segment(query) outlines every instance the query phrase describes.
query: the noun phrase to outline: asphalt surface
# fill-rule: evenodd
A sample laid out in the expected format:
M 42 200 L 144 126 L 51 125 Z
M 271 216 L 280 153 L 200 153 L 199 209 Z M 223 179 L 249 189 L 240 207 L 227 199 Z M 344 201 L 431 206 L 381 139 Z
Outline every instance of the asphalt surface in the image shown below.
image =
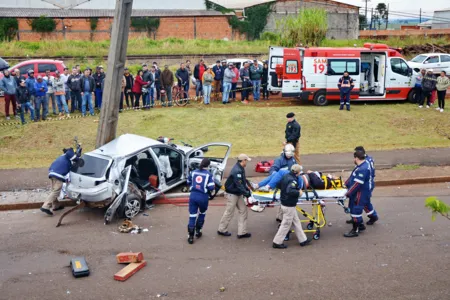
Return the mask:
M 382 169 L 391 168 L 396 165 L 401 164 L 415 164 L 425 166 L 446 166 L 450 165 L 450 148 L 431 148 L 427 149 L 412 149 L 385 151 L 374 151 L 369 153 L 375 160 L 377 169 Z M 35 169 L 6 169 L 0 170 L 0 191 L 25 190 L 49 187 L 48 172 L 48 168 L 39 168 Z M 309 169 L 327 172 L 339 172 L 343 170 L 350 171 L 353 167 L 353 153 L 313 154 L 300 156 L 305 170 Z M 247 177 L 257 177 L 262 175 L 254 171 L 257 162 L 261 161 L 274 159 L 276 157 L 253 157 L 246 169 Z M 236 158 L 229 159 L 225 173 L 226 176 L 232 167 L 236 162 Z
M 377 188 L 373 201 L 381 220 L 357 238 L 347 239 L 341 235 L 350 229 L 344 222 L 349 217 L 336 205 L 327 205 L 327 220 L 333 224 L 322 229 L 321 239 L 306 247 L 299 247 L 295 238 L 288 242 L 289 248 L 284 251 L 270 248 L 277 228 L 275 220 L 276 210 L 267 208 L 263 213 L 249 212 L 249 229 L 253 234 L 250 239 L 238 240 L 235 235 L 227 238 L 217 236 L 216 232 L 224 206 L 209 206 L 203 237 L 192 245 L 186 243 L 187 207 L 163 205 L 146 212 L 150 216 L 139 215 L 134 222 L 150 231 L 139 235 L 117 233 L 117 225 L 103 225 L 102 210 L 86 209 L 69 215 L 61 228 L 54 228 L 58 217 L 47 217 L 37 210 L 6 212 L 0 213 L 0 266 L 0 299 L 156 299 L 158 294 L 167 299 L 340 299 L 448 299 L 450 280 L 450 222 L 439 215 L 435 222 L 431 222 L 431 215 L 424 207 L 424 198 L 429 195 L 442 195 L 441 199 L 450 204 L 449 187 L 445 184 L 422 186 L 405 186 L 401 188 Z M 115 254 L 126 251 L 142 251 L 148 265 L 125 282 L 113 281 L 113 275 L 123 267 L 115 262 Z M 85 256 L 91 271 L 91 276 L 78 279 L 73 278 L 68 267 L 70 259 L 77 256 Z M 231 223 L 230 232 L 237 233 L 236 218 Z M 214 201 L 210 204 L 219 205 L 224 202 Z M 222 287 L 226 288 L 224 292 L 218 291 Z

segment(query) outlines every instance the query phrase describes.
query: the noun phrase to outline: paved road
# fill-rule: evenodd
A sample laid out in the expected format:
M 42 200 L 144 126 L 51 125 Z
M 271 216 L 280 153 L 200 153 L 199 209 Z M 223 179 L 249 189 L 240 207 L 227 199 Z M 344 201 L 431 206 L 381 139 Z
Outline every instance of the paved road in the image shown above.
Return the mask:
M 102 225 L 102 210 L 85 210 L 69 215 L 64 226 L 55 229 L 56 218 L 43 216 L 39 211 L 9 212 L 0 213 L 0 257 L 0 299 L 155 299 L 157 294 L 167 293 L 166 299 L 308 299 L 366 299 L 372 297 L 379 299 L 448 299 L 450 266 L 447 262 L 450 258 L 450 221 L 440 217 L 432 223 L 430 213 L 423 207 L 424 195 L 448 195 L 441 198 L 450 203 L 447 185 L 439 185 L 376 189 L 374 203 L 381 217 L 380 222 L 356 239 L 344 239 L 341 234 L 349 229 L 345 222 L 347 216 L 336 205 L 327 205 L 327 216 L 333 227 L 323 228 L 322 239 L 305 248 L 299 247 L 295 239 L 288 242 L 289 248 L 283 251 L 271 249 L 271 242 L 276 230 L 275 209 L 268 209 L 260 214 L 249 212 L 249 230 L 254 234 L 250 240 L 237 240 L 235 236 L 228 238 L 218 237 L 215 233 L 224 207 L 211 206 L 208 212 L 204 237 L 191 246 L 186 241 L 187 208 L 168 205 L 158 207 L 148 212 L 150 216 L 139 215 L 134 222 L 149 229 L 148 233 L 137 235 L 117 233 L 117 225 Z M 124 283 L 113 281 L 113 274 L 123 267 L 115 263 L 115 256 L 119 251 L 143 251 L 149 265 Z M 74 279 L 67 266 L 71 257 L 86 256 L 92 273 L 88 278 Z M 236 219 L 229 229 L 236 234 Z M 218 292 L 223 285 L 225 292 Z
M 417 164 L 425 166 L 445 166 L 450 165 L 450 148 L 432 148 L 428 149 L 413 149 L 385 151 L 374 151 L 369 153 L 375 158 L 377 169 L 391 168 L 398 164 Z M 49 181 L 47 177 L 48 172 L 48 168 L 39 168 L 37 169 L 20 169 L 0 170 L 0 191 L 8 191 L 16 189 L 26 189 L 45 188 L 49 186 Z M 351 170 L 353 162 L 352 161 L 353 153 L 333 153 L 331 154 L 319 154 L 303 155 L 301 158 L 305 170 L 310 169 L 331 172 L 336 172 L 344 170 Z M 261 174 L 254 172 L 257 161 L 274 159 L 274 157 L 255 157 L 249 164 L 247 168 L 247 177 L 254 177 L 261 176 Z M 228 174 L 232 166 L 236 163 L 236 159 L 229 159 L 225 174 Z

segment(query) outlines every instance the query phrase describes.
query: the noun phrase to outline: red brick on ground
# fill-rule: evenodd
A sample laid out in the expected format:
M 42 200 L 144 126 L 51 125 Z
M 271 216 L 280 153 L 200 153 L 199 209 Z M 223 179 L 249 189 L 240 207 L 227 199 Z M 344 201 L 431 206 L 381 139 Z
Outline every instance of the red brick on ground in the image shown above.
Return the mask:
M 114 279 L 120 281 L 125 281 L 134 274 L 141 269 L 147 264 L 145 260 L 144 261 L 137 263 L 131 263 L 129 264 L 121 270 L 114 275 Z
M 142 261 L 143 261 L 144 257 L 142 252 L 133 253 L 131 252 L 127 252 L 125 253 L 119 253 L 116 257 L 117 261 L 119 264 L 128 263 L 138 263 Z

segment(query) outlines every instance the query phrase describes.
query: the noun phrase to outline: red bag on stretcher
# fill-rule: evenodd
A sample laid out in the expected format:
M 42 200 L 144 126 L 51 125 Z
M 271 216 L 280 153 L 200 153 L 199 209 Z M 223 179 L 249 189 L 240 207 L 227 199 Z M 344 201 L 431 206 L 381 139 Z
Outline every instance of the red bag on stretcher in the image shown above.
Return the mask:
M 257 163 L 255 168 L 255 172 L 262 173 L 268 173 L 270 169 L 274 163 L 274 160 L 269 160 L 271 161 L 262 161 Z

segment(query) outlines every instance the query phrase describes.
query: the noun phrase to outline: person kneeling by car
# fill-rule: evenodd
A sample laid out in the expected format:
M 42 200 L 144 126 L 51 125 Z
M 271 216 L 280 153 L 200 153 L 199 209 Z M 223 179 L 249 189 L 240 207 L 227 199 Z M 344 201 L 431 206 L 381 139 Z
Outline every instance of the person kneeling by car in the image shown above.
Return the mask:
M 49 169 L 49 175 L 48 175 L 51 180 L 51 192 L 47 199 L 44 203 L 40 210 L 45 213 L 49 215 L 53 215 L 53 212 L 51 210 L 53 207 L 53 211 L 64 209 L 64 208 L 57 199 L 62 189 L 63 183 L 65 183 L 67 174 L 70 172 L 73 162 L 76 162 L 81 154 L 81 150 L 77 155 L 74 151 L 72 147 L 68 149 L 64 149 L 64 154 L 58 157 L 51 165 Z
M 294 226 L 296 235 L 302 247 L 305 246 L 311 242 L 311 240 L 307 238 L 302 228 L 302 226 L 296 210 L 296 206 L 299 198 L 302 194 L 302 187 L 303 183 L 299 184 L 299 179 L 301 172 L 301 166 L 297 164 L 291 167 L 291 170 L 288 174 L 284 175 L 279 185 L 279 188 L 281 192 L 280 196 L 281 206 L 283 217 L 281 224 L 273 241 L 273 248 L 280 249 L 284 249 L 288 247 L 282 243 L 293 225 Z
M 212 174 L 207 169 L 210 165 L 210 159 L 204 158 L 201 162 L 199 168 L 191 173 L 187 182 L 190 187 L 189 208 L 188 240 L 189 245 L 194 243 L 194 233 L 197 238 L 202 237 L 202 227 L 203 227 L 209 200 L 209 193 L 215 189 L 215 185 Z

